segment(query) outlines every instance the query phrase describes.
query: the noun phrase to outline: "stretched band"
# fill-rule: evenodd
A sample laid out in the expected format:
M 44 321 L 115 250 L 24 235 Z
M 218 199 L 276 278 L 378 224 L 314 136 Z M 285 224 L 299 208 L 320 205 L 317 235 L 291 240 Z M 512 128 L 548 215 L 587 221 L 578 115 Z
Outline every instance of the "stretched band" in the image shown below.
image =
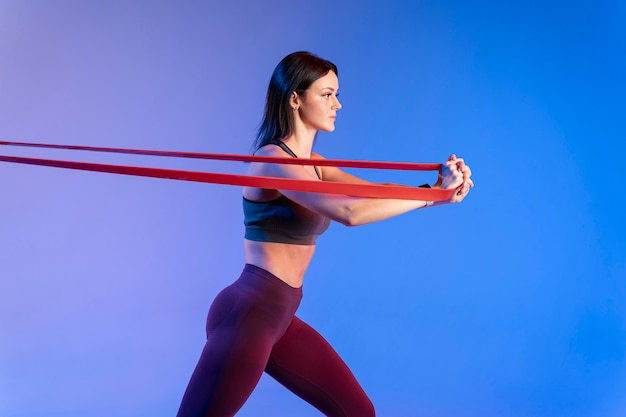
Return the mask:
M 392 185 L 331 182 L 217 173 L 103 164 L 8 156 L 0 156 L 0 161 L 43 166 L 148 177 L 182 180 L 199 182 L 273 189 L 325 193 L 367 197 L 433 201 L 450 199 L 455 190 L 449 190 Z M 422 164 L 387 162 L 333 160 L 318 160 L 272 157 L 267 157 L 162 151 L 155 151 L 63 145 L 38 144 L 19 142 L 0 142 L 0 145 L 7 145 L 37 147 L 151 155 L 253 162 L 290 163 L 288 164 L 335 166 L 362 168 L 419 170 L 437 170 L 440 164 Z
M 422 163 L 394 162 L 365 161 L 349 160 L 323 159 L 310 159 L 300 158 L 296 159 L 289 157 L 275 157 L 248 155 L 224 154 L 151 150 L 147 150 L 101 147 L 33 143 L 6 141 L 0 141 L 0 145 L 57 149 L 89 151 L 101 152 L 145 155 L 202 159 L 248 162 L 259 162 L 301 165 L 331 166 L 349 168 L 363 168 L 376 169 L 399 170 L 431 171 L 438 170 L 442 164 Z

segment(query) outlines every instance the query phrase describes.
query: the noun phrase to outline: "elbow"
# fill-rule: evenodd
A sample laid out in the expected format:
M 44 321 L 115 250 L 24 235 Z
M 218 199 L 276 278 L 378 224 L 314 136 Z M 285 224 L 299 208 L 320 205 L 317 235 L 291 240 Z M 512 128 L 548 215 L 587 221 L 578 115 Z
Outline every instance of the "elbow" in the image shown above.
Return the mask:
M 343 210 L 338 219 L 335 220 L 346 226 L 351 227 L 358 226 L 364 224 L 357 211 L 347 208 Z
M 343 219 L 338 221 L 345 226 L 352 227 L 360 225 L 360 224 L 352 219 Z
M 325 215 L 335 221 L 349 227 L 358 226 L 369 223 L 368 218 L 368 212 L 363 205 L 363 199 L 359 198 L 348 198 L 341 202 L 344 204 L 337 204 L 333 206 L 332 210 L 329 210 Z

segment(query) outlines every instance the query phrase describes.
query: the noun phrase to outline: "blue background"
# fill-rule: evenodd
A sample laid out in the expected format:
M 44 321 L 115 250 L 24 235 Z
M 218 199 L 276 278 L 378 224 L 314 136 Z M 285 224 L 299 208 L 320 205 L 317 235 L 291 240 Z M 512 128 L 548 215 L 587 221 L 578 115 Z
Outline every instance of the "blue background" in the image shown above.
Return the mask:
M 0 140 L 247 154 L 261 117 L 267 83 L 275 64 L 290 51 L 309 50 L 338 64 L 342 105 L 334 134 L 320 134 L 315 150 L 330 158 L 441 162 L 453 151 L 467 159 L 477 185 L 463 204 L 415 212 L 377 224 L 350 229 L 335 223 L 319 241 L 318 251 L 307 276 L 299 315 L 323 333 L 349 364 L 383 416 L 617 417 L 626 415 L 626 321 L 624 187 L 626 60 L 626 5 L 621 1 L 329 1 L 155 1 L 1 0 L 0 5 Z M 203 344 L 205 314 L 215 294 L 238 276 L 243 264 L 240 188 L 0 163 L 0 415 L 7 417 L 173 416 Z M 0 147 L 0 154 L 240 173 L 247 168 L 242 164 Z M 316 416 L 320 413 L 265 376 L 239 416 Z M 434 174 L 358 171 L 366 179 L 417 184 L 434 181 Z

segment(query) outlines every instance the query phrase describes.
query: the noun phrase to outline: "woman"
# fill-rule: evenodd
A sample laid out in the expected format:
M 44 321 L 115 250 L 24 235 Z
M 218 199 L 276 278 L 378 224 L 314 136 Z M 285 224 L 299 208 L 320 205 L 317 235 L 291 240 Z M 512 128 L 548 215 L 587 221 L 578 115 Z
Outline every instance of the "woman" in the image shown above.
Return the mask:
M 321 335 L 294 315 L 301 299 L 303 278 L 315 250 L 316 237 L 325 231 L 331 220 L 353 226 L 379 221 L 422 207 L 462 201 L 473 185 L 470 168 L 452 154 L 442 167 L 436 187 L 457 189 L 450 201 L 438 202 L 369 198 L 245 187 L 243 193 L 246 265 L 238 280 L 219 294 L 211 306 L 207 321 L 207 342 L 183 398 L 178 417 L 233 416 L 245 403 L 264 371 L 326 415 L 336 417 L 366 417 L 375 415 L 373 405 L 347 366 Z M 337 111 L 342 107 L 337 97 L 339 88 L 336 65 L 305 51 L 287 55 L 277 66 L 269 84 L 264 118 L 256 140 L 256 155 L 321 159 L 311 148 L 318 131 L 333 132 Z M 368 183 L 337 168 L 263 163 L 251 163 L 249 175 L 313 180 Z

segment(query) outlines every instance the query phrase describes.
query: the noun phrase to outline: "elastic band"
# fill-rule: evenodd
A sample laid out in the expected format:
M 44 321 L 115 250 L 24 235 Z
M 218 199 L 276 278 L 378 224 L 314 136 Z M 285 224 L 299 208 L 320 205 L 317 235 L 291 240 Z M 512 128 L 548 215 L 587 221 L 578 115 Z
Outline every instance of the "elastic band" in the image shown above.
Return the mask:
M 441 164 L 423 163 L 395 162 L 366 161 L 348 160 L 324 159 L 298 159 L 297 161 L 292 158 L 249 155 L 225 154 L 148 150 L 116 148 L 69 145 L 48 144 L 7 141 L 0 141 L 0 145 L 57 149 L 89 151 L 112 153 L 134 154 L 156 156 L 176 157 L 215 160 L 250 162 L 283 163 L 282 164 L 306 165 L 329 166 L 351 168 L 385 169 L 392 170 L 435 171 L 441 167 Z
M 333 194 L 366 197 L 435 201 L 450 199 L 455 190 L 449 190 L 403 186 L 319 181 L 217 173 L 103 164 L 8 156 L 0 156 L 0 161 L 25 164 L 129 175 L 229 185 Z M 167 156 L 228 160 L 252 162 L 253 161 L 279 163 L 295 163 L 300 165 L 348 166 L 363 168 L 428 170 L 424 166 L 429 165 L 429 170 L 438 169 L 439 164 L 419 164 L 384 162 L 356 161 L 317 160 L 271 157 L 253 157 L 245 155 L 201 154 L 196 153 L 138 150 L 59 145 L 32 144 L 21 142 L 0 142 L 0 145 L 24 146 L 82 150 Z M 389 168 L 400 165 L 404 168 Z

